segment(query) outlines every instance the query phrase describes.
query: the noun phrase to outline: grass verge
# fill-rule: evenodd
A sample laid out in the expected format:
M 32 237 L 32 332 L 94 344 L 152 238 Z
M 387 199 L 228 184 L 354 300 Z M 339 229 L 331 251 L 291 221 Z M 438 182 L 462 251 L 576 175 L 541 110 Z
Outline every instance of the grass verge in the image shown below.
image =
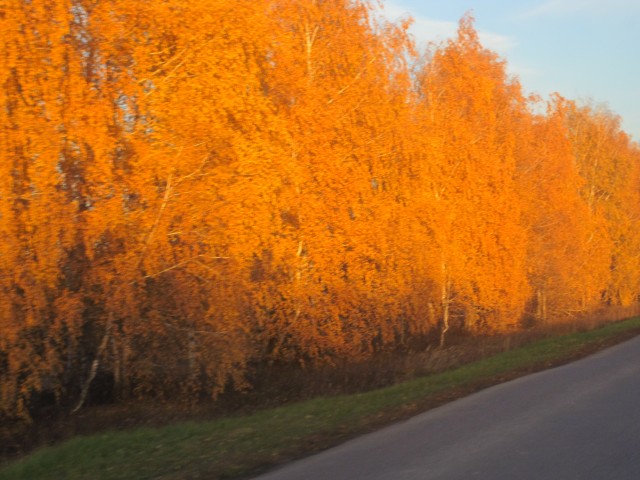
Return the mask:
M 262 411 L 249 416 L 229 418 L 206 422 L 189 422 L 161 428 L 142 428 L 75 438 L 59 445 L 42 449 L 0 469 L 0 480 L 67 479 L 115 480 L 120 479 L 224 479 L 245 477 L 282 462 L 329 447 L 346 439 L 486 387 L 531 372 L 568 362 L 624 340 L 640 333 L 640 316 L 592 330 L 549 338 L 442 373 L 426 376 L 385 388 L 358 394 L 316 399 L 288 406 Z

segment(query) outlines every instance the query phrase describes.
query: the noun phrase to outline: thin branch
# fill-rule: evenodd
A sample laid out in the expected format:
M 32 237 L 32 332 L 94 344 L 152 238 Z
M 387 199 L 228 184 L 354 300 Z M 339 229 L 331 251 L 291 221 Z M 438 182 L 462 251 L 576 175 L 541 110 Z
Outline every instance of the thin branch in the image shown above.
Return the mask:
M 186 265 L 190 263 L 195 263 L 208 269 L 212 268 L 196 260 L 198 258 L 223 259 L 227 259 L 231 257 L 223 257 L 205 256 L 204 254 L 200 254 L 196 256 L 182 261 L 178 263 L 154 273 L 146 275 L 142 277 L 142 280 L 156 277 L 164 273 L 177 269 Z M 131 282 L 132 284 L 136 282 Z
M 337 97 L 343 94 L 355 84 L 360 78 L 366 67 L 370 65 L 374 62 L 376 58 L 374 56 L 366 65 L 366 66 L 360 69 L 352 81 L 347 85 L 342 88 L 331 98 L 327 102 L 328 105 L 333 103 Z
M 171 183 L 172 181 L 172 173 L 169 173 L 161 205 L 157 213 L 152 226 L 145 240 L 144 245 L 135 268 L 136 271 L 141 267 L 145 256 L 148 249 L 158 227 L 163 213 L 168 203 L 172 187 Z

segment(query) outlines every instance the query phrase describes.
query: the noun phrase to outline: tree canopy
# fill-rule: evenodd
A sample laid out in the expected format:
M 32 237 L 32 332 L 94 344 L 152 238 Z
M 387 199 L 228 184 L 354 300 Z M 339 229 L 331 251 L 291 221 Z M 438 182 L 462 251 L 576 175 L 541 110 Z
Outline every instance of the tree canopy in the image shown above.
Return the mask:
M 532 323 L 559 322 L 606 305 L 631 305 L 640 295 L 640 151 L 610 110 L 554 96 L 546 102 L 527 96 L 499 56 L 481 45 L 469 14 L 461 19 L 457 36 L 419 55 L 404 24 L 384 23 L 370 2 L 354 0 L 168 0 L 164 1 L 84 0 L 6 0 L 0 7 L 0 237 L 0 415 L 26 418 L 34 392 L 53 391 L 60 402 L 80 406 L 96 374 L 111 375 L 118 397 L 186 394 L 196 399 L 246 387 L 252 366 L 277 362 L 309 364 L 364 358 L 386 349 L 406 347 L 409 339 L 435 333 L 442 345 L 451 328 L 477 333 L 514 331 Z

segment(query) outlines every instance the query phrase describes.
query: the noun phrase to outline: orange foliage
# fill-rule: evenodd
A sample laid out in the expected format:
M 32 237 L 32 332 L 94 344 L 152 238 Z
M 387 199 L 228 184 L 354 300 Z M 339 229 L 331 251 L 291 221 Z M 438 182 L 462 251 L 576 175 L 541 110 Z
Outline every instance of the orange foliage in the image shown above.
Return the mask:
M 506 76 L 504 64 L 496 55 L 482 47 L 472 26 L 472 18 L 467 16 L 461 20 L 457 38 L 435 52 L 432 60 L 421 73 L 420 93 L 424 111 L 421 115 L 420 149 L 422 174 L 417 188 L 427 188 L 423 215 L 431 235 L 434 278 L 440 287 L 442 309 L 445 316 L 452 302 L 466 310 L 466 323 L 472 328 L 484 325 L 497 329 L 516 326 L 529 294 L 524 265 L 526 237 L 521 215 L 523 205 L 515 183 L 516 151 L 515 124 L 524 111 L 524 101 L 518 83 Z
M 528 322 L 551 322 L 607 304 L 629 305 L 638 299 L 640 151 L 609 112 L 554 97 L 544 114 L 536 114 L 497 55 L 481 46 L 470 16 L 463 17 L 456 37 L 419 59 L 406 32 L 408 24 L 384 24 L 370 2 L 351 0 L 167 0 L 162 2 L 113 0 L 6 0 L 0 7 L 0 151 L 0 325 L 0 414 L 27 418 L 30 401 L 37 392 L 49 389 L 63 405 L 81 405 L 96 374 L 113 377 L 117 396 L 187 393 L 190 399 L 217 395 L 226 388 L 246 388 L 251 365 L 261 362 L 331 362 L 339 358 L 360 358 L 387 348 L 407 347 L 413 339 L 455 328 L 489 332 L 517 328 Z
M 638 273 L 639 232 L 636 226 L 639 218 L 640 200 L 638 186 L 640 163 L 638 145 L 631 142 L 628 136 L 620 128 L 620 119 L 606 109 L 587 106 L 579 107 L 573 102 L 566 102 L 565 119 L 573 147 L 574 158 L 578 169 L 585 182 L 580 192 L 588 206 L 593 223 L 598 226 L 593 231 L 592 250 L 589 261 L 591 270 L 601 270 L 598 292 L 602 301 L 612 304 L 627 306 L 637 301 L 640 277 Z
M 572 146 L 564 120 L 564 100 L 557 96 L 547 106 L 546 115 L 524 116 L 519 132 L 518 173 L 519 192 L 525 199 L 525 223 L 528 228 L 528 244 L 527 267 L 529 282 L 535 294 L 530 302 L 530 314 L 534 315 L 535 321 L 544 322 L 570 317 L 588 306 L 593 306 L 594 294 L 600 287 L 593 268 L 592 232 L 594 227 L 586 204 L 580 193 L 584 185 L 584 180 L 577 169 L 572 151 Z

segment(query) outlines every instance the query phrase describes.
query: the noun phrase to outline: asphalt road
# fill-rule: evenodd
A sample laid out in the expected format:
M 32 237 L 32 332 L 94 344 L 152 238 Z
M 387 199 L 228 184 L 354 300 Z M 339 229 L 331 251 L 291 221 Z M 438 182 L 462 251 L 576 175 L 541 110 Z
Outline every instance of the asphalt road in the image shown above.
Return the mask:
M 264 480 L 426 480 L 434 479 L 485 480 L 640 480 L 640 336 L 574 363 L 524 377 L 490 388 L 312 456 L 277 469 L 257 478 Z

